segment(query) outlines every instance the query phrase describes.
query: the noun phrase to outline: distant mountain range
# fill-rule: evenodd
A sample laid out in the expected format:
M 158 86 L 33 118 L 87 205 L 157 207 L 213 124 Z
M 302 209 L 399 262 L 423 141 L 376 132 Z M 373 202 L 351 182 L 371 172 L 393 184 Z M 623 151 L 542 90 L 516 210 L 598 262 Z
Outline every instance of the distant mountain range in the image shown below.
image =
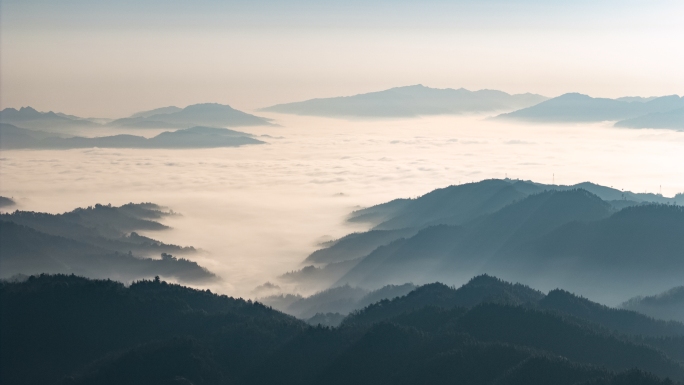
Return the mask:
M 19 109 L 7 108 L 0 111 L 0 123 L 10 124 L 29 129 L 47 129 L 58 130 L 71 127 L 76 127 L 99 126 L 99 124 L 82 118 L 54 112 L 40 112 L 30 107 L 22 107 Z
M 183 129 L 195 126 L 223 127 L 246 126 L 272 126 L 273 124 L 267 119 L 259 117 L 234 109 L 230 106 L 212 103 L 190 105 L 184 108 L 172 107 L 165 107 L 137 113 L 127 118 L 112 120 L 108 119 L 82 118 L 76 116 L 52 112 L 40 112 L 30 107 L 23 107 L 19 109 L 9 108 L 0 111 L 0 123 L 10 124 L 21 128 L 57 132 L 76 127 L 90 127 L 95 128 L 103 126 L 137 128 L 170 128 Z
M 487 180 L 436 190 L 416 199 L 402 199 L 354 212 L 348 220 L 375 223 L 373 230 L 344 237 L 311 254 L 305 261 L 311 266 L 283 275 L 280 280 L 312 287 L 352 285 L 374 290 L 384 285 L 411 282 L 418 284 L 434 281 L 457 282 L 469 276 L 484 273 L 495 274 L 510 280 L 527 281 L 545 289 L 548 285 L 559 285 L 606 302 L 615 303 L 655 288 L 665 289 L 676 285 L 684 273 L 684 261 L 679 257 L 684 251 L 684 208 L 684 193 L 672 198 L 651 194 L 635 194 L 589 183 L 567 186 L 546 185 L 514 180 Z
M 0 149 L 51 149 L 102 148 L 130 148 L 153 149 L 177 149 L 234 147 L 252 144 L 263 144 L 264 142 L 254 138 L 252 134 L 222 128 L 202 127 L 195 127 L 169 132 L 164 132 L 152 138 L 130 135 L 119 135 L 90 138 L 80 137 L 67 137 L 41 131 L 28 130 L 0 122 Z
M 531 106 L 546 100 L 544 96 L 533 94 L 525 94 L 511 95 L 501 91 L 491 90 L 470 91 L 462 88 L 458 89 L 439 89 L 426 87 L 422 85 L 392 88 L 387 90 L 345 97 L 339 97 L 315 99 L 300 102 L 281 104 L 261 109 L 260 111 L 285 113 L 301 115 L 336 117 L 411 117 L 427 115 L 462 114 L 487 113 L 505 111 L 510 111 Z
M 433 115 L 489 113 L 505 112 L 495 118 L 536 122 L 590 122 L 615 121 L 615 127 L 684 129 L 684 98 L 674 95 L 659 97 L 624 97 L 615 99 L 595 98 L 577 93 L 569 93 L 551 99 L 531 93 L 511 95 L 501 91 L 491 90 L 470 91 L 465 89 L 437 89 L 418 85 L 393 88 L 382 91 L 343 97 L 313 99 L 300 102 L 280 104 L 264 108 L 259 111 L 316 116 L 350 118 L 397 118 Z
M 415 85 L 350 96 L 314 99 L 299 102 L 280 104 L 260 109 L 260 111 L 315 116 L 347 118 L 402 118 L 433 115 L 487 114 L 501 113 L 494 118 L 534 122 L 590 122 L 615 121 L 615 127 L 684 129 L 684 98 L 674 95 L 658 97 L 624 97 L 615 99 L 595 98 L 577 93 L 569 93 L 551 99 L 537 94 L 510 94 L 495 90 L 438 89 Z M 129 117 L 113 120 L 109 119 L 83 118 L 62 113 L 40 112 L 30 107 L 8 108 L 0 111 L 0 122 L 14 125 L 21 128 L 52 131 L 62 131 L 70 128 L 99 127 L 152 128 L 157 129 L 181 129 L 196 126 L 223 127 L 250 126 L 274 126 L 270 119 L 253 115 L 216 103 L 193 104 L 184 108 L 171 106 L 135 113 Z
M 198 282 L 216 279 L 214 275 L 190 260 L 174 258 L 171 254 L 189 254 L 197 252 L 194 248 L 166 244 L 138 234 L 137 231 L 157 231 L 169 229 L 155 220 L 174 214 L 153 203 L 131 204 L 118 207 L 99 205 L 93 207 L 81 208 L 62 214 L 54 214 L 20 211 L 0 215 L 0 277 L 7 278 L 19 274 L 26 275 L 44 273 L 73 273 L 94 278 L 112 278 L 127 281 L 158 275 L 176 279 L 181 281 Z M 162 254 L 162 259 L 150 259 L 149 256 Z
M 495 118 L 500 119 L 541 122 L 588 122 L 617 121 L 614 126 L 633 128 L 659 128 L 684 129 L 684 98 L 675 95 L 652 98 L 621 98 L 617 99 L 595 98 L 577 93 L 569 93 L 542 102 L 536 105 L 500 115 Z
M 213 103 L 205 103 L 192 105 L 181 109 L 173 106 L 137 113 L 128 118 L 118 119 L 107 124 L 110 126 L 133 127 L 138 128 L 187 128 L 193 126 L 227 127 L 240 126 L 269 126 L 273 125 L 269 120 L 234 109 L 230 106 Z

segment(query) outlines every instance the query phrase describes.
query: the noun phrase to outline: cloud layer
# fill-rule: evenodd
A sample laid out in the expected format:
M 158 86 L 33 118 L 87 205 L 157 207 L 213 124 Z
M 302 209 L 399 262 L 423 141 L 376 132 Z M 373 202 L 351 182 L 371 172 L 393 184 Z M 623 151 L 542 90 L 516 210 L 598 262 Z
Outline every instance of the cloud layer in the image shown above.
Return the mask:
M 572 184 L 587 181 L 638 192 L 658 192 L 661 184 L 663 194 L 671 196 L 684 190 L 684 176 L 681 172 L 684 133 L 655 130 L 629 130 L 612 128 L 607 124 L 585 125 L 537 125 L 530 127 L 504 122 L 484 121 L 478 118 L 450 117 L 362 122 L 272 115 L 285 127 L 255 127 L 244 130 L 257 135 L 268 134 L 285 138 L 270 139 L 267 145 L 238 148 L 199 150 L 123 150 L 99 149 L 56 151 L 3 151 L 0 166 L 2 173 L 1 195 L 15 198 L 21 210 L 60 212 L 97 203 L 123 204 L 132 201 L 150 201 L 165 205 L 184 215 L 164 221 L 175 230 L 155 236 L 166 242 L 195 246 L 208 252 L 192 259 L 221 276 L 225 280 L 213 289 L 230 294 L 250 296 L 254 288 L 287 271 L 295 270 L 321 239 L 335 238 L 364 228 L 344 223 L 345 216 L 355 208 L 381 203 L 395 198 L 421 195 L 439 187 L 489 178 L 521 178 L 546 183 Z

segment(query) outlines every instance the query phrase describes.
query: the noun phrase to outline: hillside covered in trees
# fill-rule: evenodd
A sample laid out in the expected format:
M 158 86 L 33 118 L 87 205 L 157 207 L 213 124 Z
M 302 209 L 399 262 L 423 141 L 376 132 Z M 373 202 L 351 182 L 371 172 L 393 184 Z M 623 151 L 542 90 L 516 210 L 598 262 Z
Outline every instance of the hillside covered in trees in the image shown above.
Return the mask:
M 523 285 L 512 284 L 487 276 L 478 277 L 458 289 L 439 284 L 424 285 L 405 296 L 372 304 L 348 317 L 339 328 L 312 326 L 261 304 L 166 283 L 158 279 L 137 282 L 128 287 L 110 280 L 93 280 L 67 275 L 41 275 L 16 283 L 0 283 L 1 382 L 16 384 L 268 384 L 408 384 L 423 383 L 510 384 L 670 384 L 684 380 L 683 354 L 671 346 L 680 346 L 684 325 L 659 321 L 624 310 L 613 310 L 563 292 L 544 294 Z

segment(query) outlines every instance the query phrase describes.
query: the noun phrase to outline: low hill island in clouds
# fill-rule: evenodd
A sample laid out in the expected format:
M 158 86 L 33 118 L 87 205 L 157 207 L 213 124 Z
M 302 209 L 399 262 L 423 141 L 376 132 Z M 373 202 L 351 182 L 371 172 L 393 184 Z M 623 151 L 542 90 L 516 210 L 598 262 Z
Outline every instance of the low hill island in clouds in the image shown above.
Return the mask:
M 496 119 L 514 120 L 528 122 L 577 123 L 615 121 L 615 127 L 684 129 L 684 99 L 676 95 L 657 97 L 624 97 L 615 99 L 595 98 L 578 93 L 569 93 L 550 99 L 544 96 L 529 93 L 512 95 L 501 91 L 493 90 L 440 89 L 415 85 L 350 96 L 314 99 L 298 102 L 280 104 L 263 108 L 259 111 L 301 115 L 346 118 L 405 118 L 434 115 L 497 114 Z M 243 112 L 226 105 L 214 103 L 202 103 L 182 108 L 171 106 L 136 113 L 126 118 L 112 119 L 81 118 L 76 116 L 52 112 L 40 112 L 30 107 L 8 108 L 0 111 L 0 122 L 27 129 L 55 132 L 67 132 L 71 129 L 82 128 L 114 127 L 144 129 L 183 129 L 197 126 L 220 127 L 259 126 L 275 126 L 272 120 Z
M 158 279 L 138 281 L 127 287 L 117 282 L 62 275 L 39 275 L 16 282 L 0 282 L 0 344 L 1 383 L 16 384 L 195 384 L 200 385 L 249 384 L 452 384 L 456 381 L 473 385 L 516 384 L 670 385 L 684 381 L 683 352 L 684 324 L 653 319 L 632 311 L 609 308 L 560 289 L 545 294 L 522 284 L 514 284 L 489 276 L 477 276 L 458 289 L 437 283 L 420 286 L 404 295 L 374 302 L 344 318 L 341 327 L 333 328 L 310 325 L 261 304 L 171 284 Z
M 81 137 L 71 137 L 40 131 L 28 130 L 0 122 L 0 149 L 55 149 L 102 148 L 166 149 L 216 148 L 225 147 L 234 147 L 253 144 L 263 144 L 264 142 L 254 138 L 254 135 L 246 133 L 223 128 L 203 127 L 195 127 L 165 132 L 149 139 L 144 137 L 132 135 L 119 135 L 89 138 Z
M 333 117 L 412 117 L 430 115 L 461 114 L 468 114 L 485 113 L 516 110 L 534 105 L 548 99 L 542 95 L 528 94 L 511 95 L 501 91 L 491 90 L 470 91 L 462 88 L 458 89 L 439 89 L 426 87 L 422 85 L 409 86 L 392 88 L 387 90 L 351 96 L 315 99 L 305 101 L 275 105 L 261 109 L 261 111 L 305 115 Z
M 52 112 L 40 112 L 31 107 L 22 107 L 18 109 L 10 108 L 6 108 L 0 111 L 0 123 L 4 123 L 16 125 L 20 127 L 31 129 L 61 129 L 76 126 L 80 127 L 87 126 L 98 126 L 98 123 L 73 116 Z
M 118 119 L 107 124 L 111 126 L 142 128 L 186 128 L 192 126 L 231 127 L 240 126 L 269 126 L 274 125 L 267 119 L 250 114 L 234 109 L 227 105 L 223 105 L 215 103 L 205 103 L 192 105 L 181 109 L 173 106 L 147 111 L 137 113 L 128 118 Z
M 542 288 L 562 287 L 596 298 L 602 302 L 615 304 L 653 289 L 665 290 L 680 284 L 684 272 L 684 208 L 684 194 L 669 198 L 654 194 L 634 194 L 590 183 L 567 186 L 547 185 L 515 180 L 486 180 L 436 190 L 416 199 L 400 199 L 351 213 L 350 221 L 371 223 L 375 227 L 367 232 L 350 234 L 311 254 L 304 262 L 308 267 L 281 276 L 279 280 L 302 287 L 322 288 L 348 285 L 373 290 L 389 284 L 444 282 L 458 282 L 477 274 L 488 273 L 510 280 L 528 282 Z
M 421 84 L 350 96 L 313 99 L 299 102 L 280 104 L 260 109 L 260 111 L 302 115 L 347 118 L 402 118 L 433 115 L 474 114 L 501 113 L 495 118 L 532 122 L 571 123 L 614 121 L 616 127 L 635 128 L 651 128 L 684 129 L 684 99 L 676 95 L 657 97 L 624 97 L 615 99 L 595 98 L 578 93 L 569 93 L 550 99 L 540 95 L 528 93 L 512 95 L 501 91 L 491 90 L 470 91 L 465 89 L 439 89 L 426 87 Z
M 651 98 L 620 98 L 616 99 L 596 98 L 577 93 L 569 93 L 542 102 L 530 107 L 499 115 L 496 119 L 504 119 L 534 122 L 589 122 L 616 121 L 615 127 L 638 128 L 657 128 L 684 129 L 684 98 L 674 95 Z
M 21 128 L 59 132 L 74 128 L 80 128 L 87 127 L 95 129 L 99 127 L 156 128 L 183 129 L 198 126 L 221 127 L 256 126 L 274 126 L 269 120 L 234 109 L 228 105 L 224 105 L 216 103 L 193 104 L 184 108 L 172 107 L 165 107 L 137 113 L 127 118 L 113 120 L 108 119 L 81 118 L 76 116 L 52 112 L 40 112 L 30 107 L 14 108 L 6 108 L 0 111 L 0 123 L 10 124 Z

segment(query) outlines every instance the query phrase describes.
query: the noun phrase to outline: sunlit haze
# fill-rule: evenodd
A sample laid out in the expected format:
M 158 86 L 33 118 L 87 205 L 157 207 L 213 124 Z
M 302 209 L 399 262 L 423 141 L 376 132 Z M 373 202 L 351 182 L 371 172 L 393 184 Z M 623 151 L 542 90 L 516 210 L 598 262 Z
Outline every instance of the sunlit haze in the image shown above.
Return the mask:
M 304 0 L 283 2 L 269 1 L 80 1 L 4 0 L 0 6 L 1 108 L 31 106 L 41 111 L 53 110 L 85 117 L 119 118 L 143 110 L 169 105 L 185 106 L 196 103 L 217 102 L 245 110 L 311 98 L 350 95 L 417 83 L 438 88 L 497 89 L 512 93 L 532 92 L 551 97 L 568 92 L 579 92 L 598 97 L 680 95 L 684 86 L 684 52 L 678 49 L 684 39 L 684 4 L 680 1 L 500 1 L 361 1 L 317 2 Z
M 684 385 L 684 0 L 224 0 L 0 0 L 0 384 L 37 385 L 267 385 Z

